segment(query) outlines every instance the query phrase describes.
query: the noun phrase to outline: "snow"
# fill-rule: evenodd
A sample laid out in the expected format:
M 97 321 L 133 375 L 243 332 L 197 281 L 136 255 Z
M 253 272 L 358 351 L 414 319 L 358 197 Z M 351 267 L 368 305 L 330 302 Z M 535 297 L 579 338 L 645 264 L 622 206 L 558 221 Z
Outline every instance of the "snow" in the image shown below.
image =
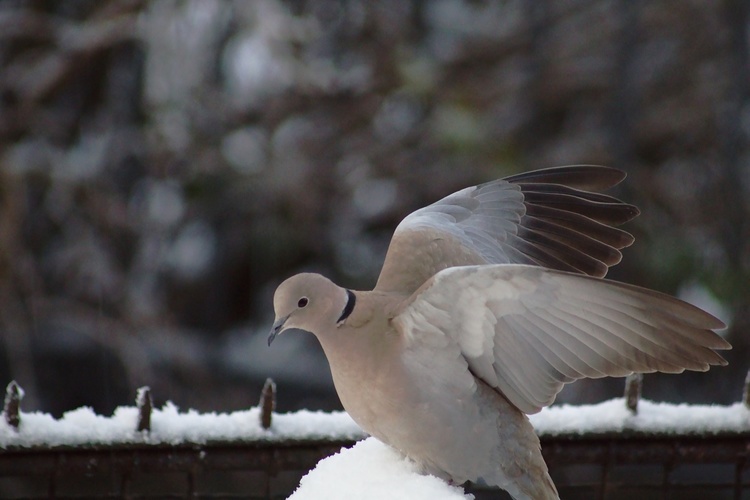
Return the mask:
M 137 389 L 136 398 L 136 404 L 139 408 L 148 403 L 152 407 L 152 403 L 150 395 L 150 386 L 144 386 Z
M 226 413 L 200 413 L 194 410 L 181 411 L 173 403 L 169 402 L 160 409 L 154 409 L 151 416 L 151 432 L 137 432 L 138 411 L 136 407 L 118 407 L 111 417 L 97 415 L 88 406 L 67 412 L 59 420 L 42 412 L 21 413 L 21 424 L 18 431 L 0 419 L 0 449 L 11 447 L 98 445 L 105 444 L 173 444 L 244 440 L 276 441 L 295 440 L 358 440 L 367 436 L 345 412 L 324 413 L 304 410 L 286 414 L 274 414 L 271 429 L 263 429 L 260 424 L 260 408 Z M 540 436 L 599 434 L 632 431 L 666 434 L 708 434 L 740 432 L 750 433 L 750 410 L 740 402 L 729 406 L 673 404 L 640 400 L 636 416 L 628 410 L 622 397 L 592 405 L 564 405 L 549 407 L 529 418 Z
M 456 486 L 451 486 L 437 477 L 419 474 L 417 465 L 375 438 L 368 438 L 357 443 L 352 447 L 320 461 L 314 469 L 301 479 L 300 486 L 288 500 L 347 500 L 353 498 L 361 500 L 378 500 L 386 498 L 393 500 L 433 500 L 438 499 L 453 500 L 474 499 L 473 495 L 464 494 L 463 489 Z
M 390 498 L 395 499 L 449 499 L 472 498 L 459 487 L 449 485 L 436 477 L 420 475 L 415 464 L 373 438 L 368 438 L 352 447 L 323 460 L 301 480 L 299 487 L 289 500 L 345 499 L 349 498 L 370 499 Z M 564 405 L 548 408 L 530 418 L 537 432 L 543 436 L 566 434 L 580 435 L 586 433 L 617 433 L 630 430 L 670 434 L 737 432 L 750 432 L 750 410 L 740 403 L 729 406 L 706 406 L 658 403 L 643 400 L 639 402 L 637 415 L 632 414 L 626 407 L 624 399 L 620 398 L 593 405 L 578 406 Z
M 21 413 L 21 425 L 17 430 L 0 419 L 0 449 L 12 447 L 61 446 L 123 444 L 170 444 L 224 442 L 229 441 L 360 440 L 367 436 L 345 412 L 328 413 L 305 411 L 273 415 L 271 429 L 262 429 L 259 408 L 229 413 L 200 413 L 194 410 L 182 411 L 170 402 L 159 409 L 152 410 L 150 431 L 137 432 L 138 411 L 137 407 L 119 407 L 110 418 L 98 415 L 86 407 L 67 412 L 59 420 L 41 412 Z M 738 433 L 750 435 L 750 409 L 739 403 L 730 406 L 657 403 L 645 400 L 639 402 L 637 415 L 627 409 L 623 397 L 597 404 L 576 406 L 563 405 L 547 408 L 529 418 L 540 436 L 599 434 L 639 432 L 667 435 Z M 303 480 L 291 499 L 296 500 L 351 498 L 370 499 L 388 498 L 399 499 L 472 499 L 459 487 L 451 486 L 438 478 L 420 475 L 415 464 L 372 437 L 321 461 Z
M 58 420 L 48 414 L 39 412 L 21 413 L 21 425 L 17 431 L 4 421 L 0 421 L 0 449 L 12 447 L 99 445 L 118 444 L 168 444 L 199 443 L 248 440 L 257 441 L 318 440 L 360 440 L 366 436 L 345 412 L 330 413 L 303 411 L 285 414 L 274 414 L 271 428 L 267 430 L 261 427 L 259 407 L 230 413 L 200 413 L 194 410 L 182 412 L 172 403 L 167 403 L 160 409 L 154 409 L 151 415 L 151 432 L 137 432 L 138 411 L 137 407 L 118 407 L 111 417 L 97 415 L 91 408 L 83 407 L 67 412 Z
M 634 431 L 672 435 L 697 434 L 713 434 L 739 432 L 750 433 L 750 410 L 741 403 L 736 403 L 730 406 L 710 405 L 697 405 L 662 403 L 645 400 L 640 400 L 638 404 L 638 413 L 634 415 L 627 409 L 623 398 L 618 398 L 592 405 L 562 405 L 545 408 L 539 413 L 529 417 L 539 436 L 574 435 L 606 433 L 617 433 L 625 431 Z

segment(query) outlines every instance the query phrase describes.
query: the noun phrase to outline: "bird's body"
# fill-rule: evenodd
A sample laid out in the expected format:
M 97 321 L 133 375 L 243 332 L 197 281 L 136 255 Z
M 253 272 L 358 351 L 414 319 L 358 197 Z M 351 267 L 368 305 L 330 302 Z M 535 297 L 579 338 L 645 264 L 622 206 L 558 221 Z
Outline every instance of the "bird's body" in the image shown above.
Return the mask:
M 540 481 L 554 491 L 541 455 L 539 441 L 526 415 L 515 408 L 499 393 L 471 375 L 466 364 L 455 364 L 461 355 L 455 346 L 451 348 L 442 342 L 434 344 L 410 341 L 401 329 L 391 325 L 385 325 L 385 341 L 367 333 L 380 330 L 359 322 L 361 336 L 351 327 L 344 325 L 336 331 L 340 339 L 322 344 L 330 363 L 336 390 L 346 410 L 359 425 L 373 436 L 417 460 L 423 471 L 460 484 L 468 480 L 499 485 L 519 498 L 523 498 L 515 485 L 521 481 L 532 498 L 543 499 L 545 489 L 535 487 Z M 365 360 L 353 360 L 346 354 L 360 348 L 370 353 Z M 434 366 L 456 367 L 450 371 L 430 369 Z M 367 300 L 367 292 L 361 292 L 361 300 Z M 444 398 L 446 394 L 461 395 L 455 398 Z M 467 447 L 474 452 L 467 457 L 465 451 Z M 368 380 L 364 388 L 361 380 Z
M 293 276 L 280 285 L 273 299 L 277 317 L 269 342 L 282 330 L 295 327 L 315 333 L 326 353 L 337 391 L 345 409 L 364 430 L 413 459 L 426 472 L 453 482 L 477 481 L 501 487 L 518 499 L 553 499 L 558 497 L 540 450 L 539 441 L 526 415 L 550 404 L 563 385 L 583 377 L 623 376 L 635 372 L 702 370 L 725 361 L 713 350 L 731 347 L 712 331 L 723 326 L 715 317 L 677 299 L 645 289 L 601 279 L 608 267 L 620 261 L 620 249 L 632 243 L 631 235 L 612 227 L 637 215 L 637 209 L 608 196 L 586 191 L 615 185 L 622 177 L 618 170 L 593 167 L 564 167 L 527 173 L 458 192 L 411 214 L 397 227 L 375 290 L 356 292 L 339 287 L 323 276 L 308 273 Z

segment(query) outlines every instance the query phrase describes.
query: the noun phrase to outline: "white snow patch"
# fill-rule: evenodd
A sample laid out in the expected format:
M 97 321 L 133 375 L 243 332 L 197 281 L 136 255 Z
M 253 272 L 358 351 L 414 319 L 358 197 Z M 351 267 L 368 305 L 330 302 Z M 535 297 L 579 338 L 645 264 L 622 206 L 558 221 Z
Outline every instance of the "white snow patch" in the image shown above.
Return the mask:
M 285 414 L 274 414 L 271 429 L 263 429 L 260 424 L 260 410 L 256 408 L 228 413 L 200 413 L 194 410 L 182 412 L 172 403 L 168 403 L 162 408 L 153 410 L 151 417 L 151 432 L 137 432 L 138 409 L 134 407 L 118 407 L 111 417 L 97 415 L 91 408 L 85 407 L 67 412 L 59 420 L 42 412 L 21 413 L 21 425 L 17 431 L 3 420 L 0 421 L 0 449 L 11 447 L 95 445 L 118 444 L 160 444 L 205 443 L 213 441 L 273 441 L 321 439 L 356 440 L 367 436 L 345 412 L 332 413 L 301 411 Z
M 228 413 L 201 413 L 194 410 L 181 411 L 173 403 L 169 402 L 160 409 L 154 409 L 151 416 L 151 432 L 137 432 L 138 409 L 134 407 L 118 407 L 111 417 L 97 415 L 91 408 L 83 407 L 67 412 L 59 420 L 43 412 L 21 413 L 21 425 L 17 431 L 0 418 L 0 449 L 11 447 L 95 445 L 106 444 L 133 444 L 137 443 L 158 444 L 206 443 L 213 441 L 272 441 L 329 439 L 333 440 L 362 439 L 367 436 L 345 412 L 326 413 L 303 410 L 291 413 L 274 414 L 271 429 L 263 429 L 260 424 L 260 409 L 256 408 Z M 564 434 L 608 433 L 634 431 L 667 434 L 713 434 L 727 432 L 750 433 L 750 410 L 740 402 L 729 406 L 660 403 L 643 400 L 639 401 L 638 412 L 635 416 L 626 408 L 624 399 L 619 398 L 592 405 L 561 405 L 543 409 L 540 413 L 530 416 L 531 421 L 540 437 Z
M 137 432 L 138 409 L 134 407 L 119 407 L 110 418 L 95 414 L 92 409 L 84 407 L 65 413 L 60 420 L 41 412 L 21 413 L 21 426 L 16 430 L 0 418 L 0 449 L 11 447 L 60 446 L 123 444 L 173 444 L 242 441 L 276 442 L 294 440 L 361 440 L 367 436 L 345 412 L 328 413 L 305 411 L 273 415 L 272 426 L 266 430 L 260 424 L 260 408 L 228 413 L 200 413 L 194 410 L 182 412 L 170 402 L 160 409 L 154 409 L 151 416 L 151 432 Z M 292 500 L 324 499 L 472 499 L 459 487 L 451 486 L 436 477 L 419 474 L 417 465 L 383 443 L 370 438 L 319 462 L 316 468 L 303 478 Z M 639 402 L 636 416 L 627 409 L 623 397 L 597 404 L 577 406 L 564 405 L 547 408 L 530 417 L 538 435 L 549 436 L 564 434 L 611 433 L 634 431 L 681 435 L 731 432 L 750 433 L 750 410 L 740 402 L 730 406 L 657 403 L 645 400 Z
M 473 495 L 465 494 L 462 488 L 449 485 L 438 477 L 420 474 L 415 463 L 407 459 L 391 448 L 374 438 L 369 438 L 357 443 L 352 447 L 320 461 L 314 469 L 302 478 L 299 487 L 289 500 L 346 500 L 354 498 L 361 500 L 375 500 L 388 499 L 393 500 L 474 499 Z
M 539 436 L 566 434 L 609 433 L 628 431 L 674 434 L 714 434 L 724 432 L 750 432 L 750 410 L 741 403 L 736 403 L 730 406 L 674 404 L 640 400 L 638 404 L 638 412 L 635 416 L 627 408 L 623 398 L 618 398 L 592 405 L 563 405 L 544 408 L 541 412 L 530 416 L 531 422 Z

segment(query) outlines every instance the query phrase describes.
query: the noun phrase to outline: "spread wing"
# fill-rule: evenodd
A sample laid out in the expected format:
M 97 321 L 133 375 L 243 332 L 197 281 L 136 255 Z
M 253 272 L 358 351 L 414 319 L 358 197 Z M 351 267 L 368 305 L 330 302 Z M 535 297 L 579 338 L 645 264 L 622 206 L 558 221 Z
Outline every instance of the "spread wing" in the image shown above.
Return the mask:
M 633 242 L 632 235 L 611 226 L 624 223 L 638 215 L 637 208 L 610 196 L 595 192 L 618 184 L 626 174 L 613 168 L 590 166 L 569 166 L 532 171 L 461 190 L 407 216 L 398 226 L 391 241 L 379 279 L 375 289 L 384 292 L 412 293 L 436 273 L 448 267 L 467 265 L 513 263 L 534 265 L 600 277 L 621 260 L 620 250 Z
M 407 348 L 419 352 L 420 346 L 442 341 L 459 347 L 463 358 L 455 363 L 466 363 L 473 374 L 500 392 L 519 409 L 532 414 L 551 403 L 564 384 L 584 377 L 623 376 L 633 373 L 663 372 L 679 373 L 685 370 L 705 371 L 712 365 L 725 365 L 726 361 L 713 350 L 730 349 L 730 345 L 713 331 L 724 327 L 721 321 L 702 310 L 668 295 L 634 286 L 586 276 L 523 265 L 458 266 L 440 272 L 411 297 L 392 321 L 397 330 L 405 337 Z M 435 366 L 435 370 L 452 368 Z

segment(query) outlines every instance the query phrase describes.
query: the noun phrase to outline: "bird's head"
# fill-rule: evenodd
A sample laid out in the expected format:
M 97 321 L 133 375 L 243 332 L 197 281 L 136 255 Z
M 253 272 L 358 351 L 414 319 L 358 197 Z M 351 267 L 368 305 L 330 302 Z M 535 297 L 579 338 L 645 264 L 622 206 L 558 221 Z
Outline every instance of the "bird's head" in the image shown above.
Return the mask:
M 318 335 L 335 329 L 351 299 L 349 291 L 336 285 L 328 279 L 318 274 L 302 273 L 289 278 L 279 285 L 274 295 L 275 320 L 268 338 L 269 347 L 278 334 L 288 329 L 299 329 Z

